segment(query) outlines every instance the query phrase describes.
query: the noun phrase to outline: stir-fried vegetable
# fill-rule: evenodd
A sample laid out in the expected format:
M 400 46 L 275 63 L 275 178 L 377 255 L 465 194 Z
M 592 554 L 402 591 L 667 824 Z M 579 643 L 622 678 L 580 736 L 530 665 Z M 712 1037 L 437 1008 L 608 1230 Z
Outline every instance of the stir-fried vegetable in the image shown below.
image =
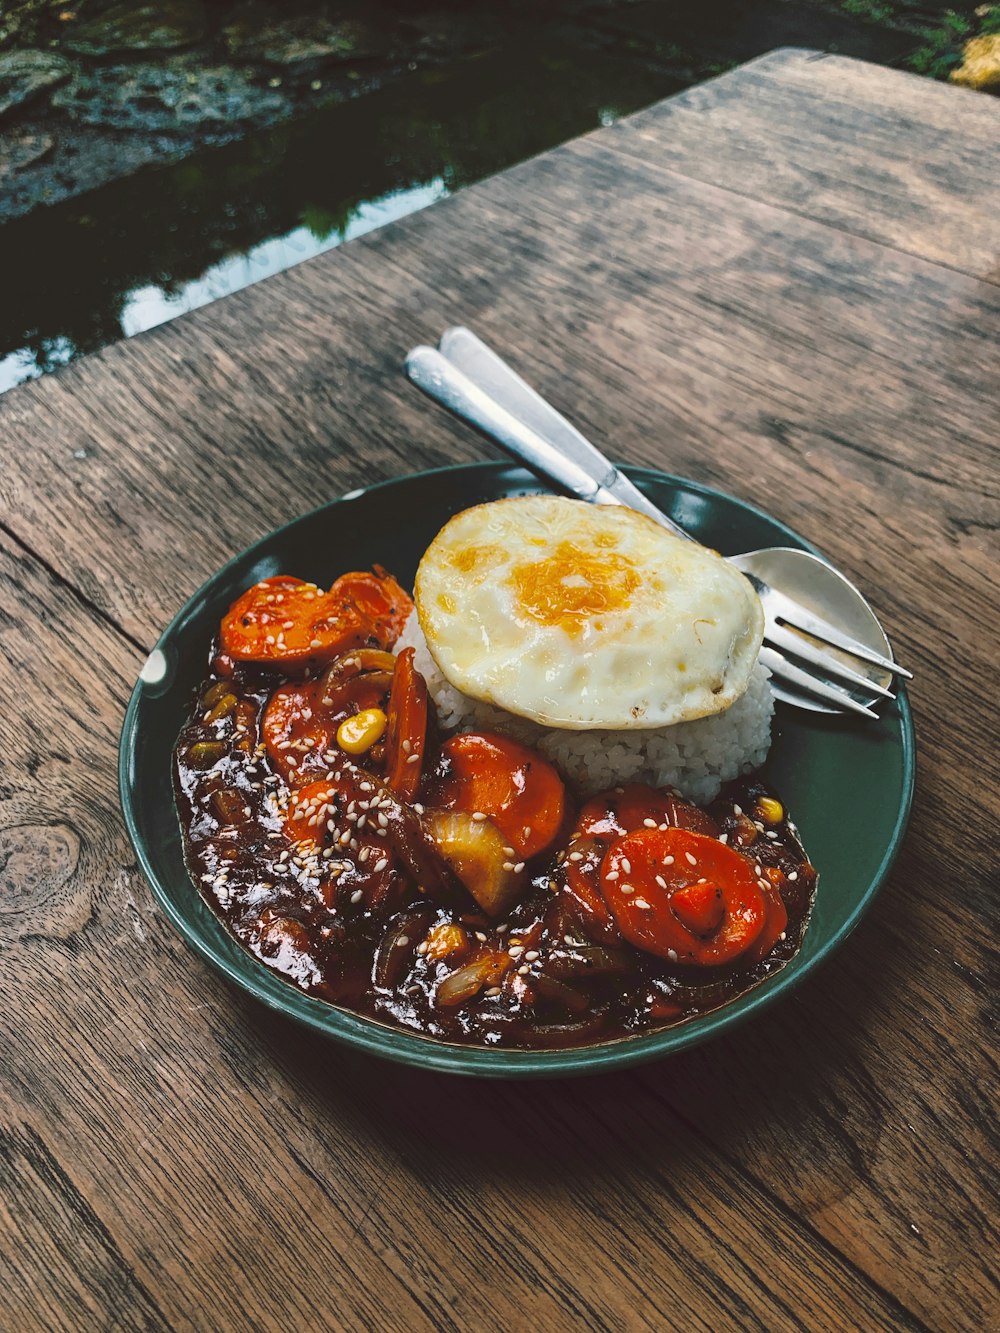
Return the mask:
M 388 705 L 387 750 L 387 785 L 397 796 L 410 801 L 415 799 L 421 781 L 423 756 L 426 740 L 428 709 L 426 684 L 414 666 L 414 649 L 406 648 L 397 656 Z
M 519 864 L 543 852 L 552 844 L 563 826 L 565 803 L 565 786 L 555 769 L 536 752 L 503 737 L 486 733 L 468 733 L 448 739 L 441 748 L 445 774 L 430 795 L 435 805 L 489 818 L 500 830 L 515 855 L 505 857 Z
M 233 661 L 280 666 L 287 671 L 318 666 L 350 648 L 376 647 L 387 649 L 395 642 L 412 608 L 412 601 L 392 576 L 377 568 L 375 573 L 357 572 L 343 575 L 324 593 L 317 585 L 284 575 L 266 579 L 251 587 L 233 604 L 221 623 L 220 648 Z
M 675 962 L 705 966 L 726 965 L 748 951 L 760 937 L 768 916 L 768 904 L 757 876 L 746 858 L 709 836 L 682 829 L 643 828 L 616 841 L 605 857 L 601 873 L 601 888 L 624 937 L 635 946 Z

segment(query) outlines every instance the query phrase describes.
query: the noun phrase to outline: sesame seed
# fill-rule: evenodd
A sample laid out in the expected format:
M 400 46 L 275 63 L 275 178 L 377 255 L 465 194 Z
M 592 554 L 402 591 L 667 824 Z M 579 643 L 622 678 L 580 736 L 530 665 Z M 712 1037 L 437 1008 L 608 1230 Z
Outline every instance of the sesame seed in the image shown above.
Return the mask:
M 584 860 L 583 854 L 579 852 L 573 852 L 569 854 L 568 859 L 572 862 L 578 862 Z
M 728 844 L 728 833 L 724 833 L 719 836 L 718 840 L 721 844 L 726 845 Z
M 525 961 L 530 963 L 536 961 L 540 955 L 538 950 L 530 950 L 524 953 Z
M 411 749 L 411 742 L 408 738 L 404 738 L 401 744 L 401 747 L 404 753 L 409 754 Z
M 648 817 L 643 820 L 643 824 L 645 828 L 655 829 L 657 826 L 657 821 Z
M 514 863 L 510 861 L 505 861 L 502 866 L 503 870 L 507 872 L 510 872 L 514 870 Z
M 530 972 L 530 967 L 528 964 L 524 964 L 517 969 L 518 975 L 528 975 Z
M 677 962 L 678 958 L 677 952 L 671 948 L 668 948 L 667 953 L 668 960 L 672 962 Z
M 521 956 L 524 951 L 521 945 L 512 944 L 509 948 L 508 951 L 510 957 L 515 959 Z
M 416 814 L 421 815 L 424 813 L 424 806 L 419 803 L 414 803 L 412 807 L 413 810 Z
M 352 904 L 356 904 L 360 902 L 363 896 L 362 890 L 356 890 L 351 895 L 350 900 Z
M 741 816 L 743 813 L 742 807 L 738 804 L 734 804 L 733 809 L 733 813 L 737 816 Z
M 793 882 L 798 879 L 798 871 L 793 871 L 788 874 L 788 879 Z
M 471 817 L 473 821 L 480 822 L 487 820 L 487 815 L 483 812 L 478 810 L 473 812 Z
M 413 753 L 407 758 L 406 763 L 411 764 L 418 762 L 420 762 L 421 756 L 419 753 Z
M 475 937 L 477 941 L 485 943 L 487 939 L 486 933 L 479 931 L 475 932 Z
M 508 931 L 509 927 L 507 923 L 504 923 L 499 925 L 495 928 L 498 935 L 506 933 Z
M 627 874 L 631 874 L 631 864 L 628 858 L 622 857 L 620 863 L 622 870 Z
M 380 827 L 384 829 L 388 827 L 389 821 L 385 814 L 380 811 L 378 815 L 378 823 Z
M 655 881 L 661 888 L 666 889 L 667 885 L 666 881 L 661 875 L 655 876 Z
M 624 884 L 620 886 L 620 890 L 623 894 L 627 895 L 631 895 L 634 891 L 634 887 L 628 884 Z
M 650 904 L 643 898 L 636 897 L 634 901 L 636 906 L 642 909 L 650 909 Z
M 489 987 L 485 992 L 486 997 L 495 997 L 501 995 L 501 988 L 498 986 Z
M 373 869 L 377 873 L 385 870 L 388 865 L 388 858 L 382 856 L 374 865 Z
M 697 861 L 694 855 L 689 852 L 685 852 L 685 857 L 689 864 L 693 866 L 697 864 Z
M 524 860 L 519 862 L 515 863 L 513 867 L 514 873 L 521 873 L 525 868 L 525 864 Z
M 663 861 L 664 866 L 669 866 L 674 864 L 674 859 L 673 855 L 668 855 L 670 856 L 665 857 Z
M 608 881 L 616 881 L 619 877 L 619 871 L 614 870 L 607 873 L 605 877 Z
M 504 855 L 508 858 L 513 859 L 516 855 L 515 851 L 513 847 L 505 846 L 502 850 Z
M 366 845 L 361 848 L 358 857 L 359 863 L 364 864 L 368 860 L 370 853 L 370 848 Z
M 398 937 L 396 943 L 397 947 L 404 947 L 408 945 L 410 941 L 408 936 L 403 935 Z
M 427 953 L 428 949 L 428 944 L 426 941 L 422 941 L 416 948 L 416 953 L 421 956 Z

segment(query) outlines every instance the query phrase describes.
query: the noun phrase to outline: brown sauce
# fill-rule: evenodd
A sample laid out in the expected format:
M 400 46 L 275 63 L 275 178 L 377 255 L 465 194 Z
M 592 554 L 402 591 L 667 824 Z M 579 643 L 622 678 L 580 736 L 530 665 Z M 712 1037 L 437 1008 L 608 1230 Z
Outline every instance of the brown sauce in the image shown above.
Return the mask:
M 216 656 L 175 751 L 175 792 L 189 870 L 204 896 L 246 950 L 293 985 L 336 1006 L 440 1040 L 510 1048 L 558 1047 L 605 1041 L 674 1024 L 722 1006 L 777 971 L 798 951 L 817 880 L 779 800 L 752 776 L 730 784 L 701 815 L 677 799 L 664 820 L 692 826 L 738 850 L 757 878 L 779 894 L 788 922 L 765 956 L 755 960 L 751 952 L 721 966 L 692 966 L 629 944 L 599 904 L 596 912 L 570 885 L 571 870 L 597 865 L 606 847 L 573 853 L 588 844 L 573 835 L 580 807 L 570 800 L 557 842 L 525 865 L 523 896 L 501 917 L 489 917 L 443 868 L 435 871 L 433 848 L 419 831 L 443 772 L 432 718 L 418 799 L 407 802 L 385 788 L 385 746 L 381 742 L 356 758 L 305 745 L 297 771 L 298 781 L 330 775 L 336 789 L 315 817 L 315 847 L 292 839 L 285 822 L 296 798 L 260 740 L 263 709 L 285 676 Z M 611 810 L 621 798 L 611 791 L 605 803 Z

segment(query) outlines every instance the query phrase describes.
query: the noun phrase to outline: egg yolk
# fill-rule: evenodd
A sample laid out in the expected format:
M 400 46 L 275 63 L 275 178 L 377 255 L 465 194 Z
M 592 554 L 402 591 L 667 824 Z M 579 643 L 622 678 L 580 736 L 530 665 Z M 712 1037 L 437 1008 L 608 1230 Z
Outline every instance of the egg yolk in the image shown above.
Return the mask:
M 587 551 L 569 541 L 562 541 L 551 555 L 542 561 L 518 565 L 511 570 L 510 580 L 521 608 L 528 616 L 545 625 L 558 626 L 571 635 L 579 635 L 585 622 L 596 615 L 626 609 L 640 583 L 639 574 L 631 561 L 619 553 Z

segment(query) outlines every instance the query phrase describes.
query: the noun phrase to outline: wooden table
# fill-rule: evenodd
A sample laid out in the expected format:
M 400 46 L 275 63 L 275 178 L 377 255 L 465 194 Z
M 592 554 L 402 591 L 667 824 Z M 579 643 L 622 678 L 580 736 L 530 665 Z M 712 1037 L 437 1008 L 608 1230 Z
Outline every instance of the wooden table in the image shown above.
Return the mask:
M 546 155 L 425 211 L 133 341 L 121 343 L 0 400 L 4 527 L 0 974 L 3 1001 L 0 1326 L 11 1329 L 895 1329 L 997 1328 L 996 1064 L 990 1013 L 996 994 L 998 470 L 1000 275 L 1000 102 L 851 61 L 787 49 Z M 478 329 L 590 433 L 628 461 L 664 466 L 755 500 L 808 534 L 868 590 L 914 680 L 921 772 L 911 830 L 889 885 L 849 944 L 789 1000 L 721 1041 L 639 1071 L 582 1082 L 498 1085 L 420 1074 L 329 1045 L 257 1009 L 190 954 L 156 909 L 123 832 L 115 783 L 116 741 L 128 693 L 152 641 L 180 603 L 232 552 L 320 498 L 416 468 L 481 457 L 485 446 L 420 398 L 399 373 L 404 351 L 460 319 Z

